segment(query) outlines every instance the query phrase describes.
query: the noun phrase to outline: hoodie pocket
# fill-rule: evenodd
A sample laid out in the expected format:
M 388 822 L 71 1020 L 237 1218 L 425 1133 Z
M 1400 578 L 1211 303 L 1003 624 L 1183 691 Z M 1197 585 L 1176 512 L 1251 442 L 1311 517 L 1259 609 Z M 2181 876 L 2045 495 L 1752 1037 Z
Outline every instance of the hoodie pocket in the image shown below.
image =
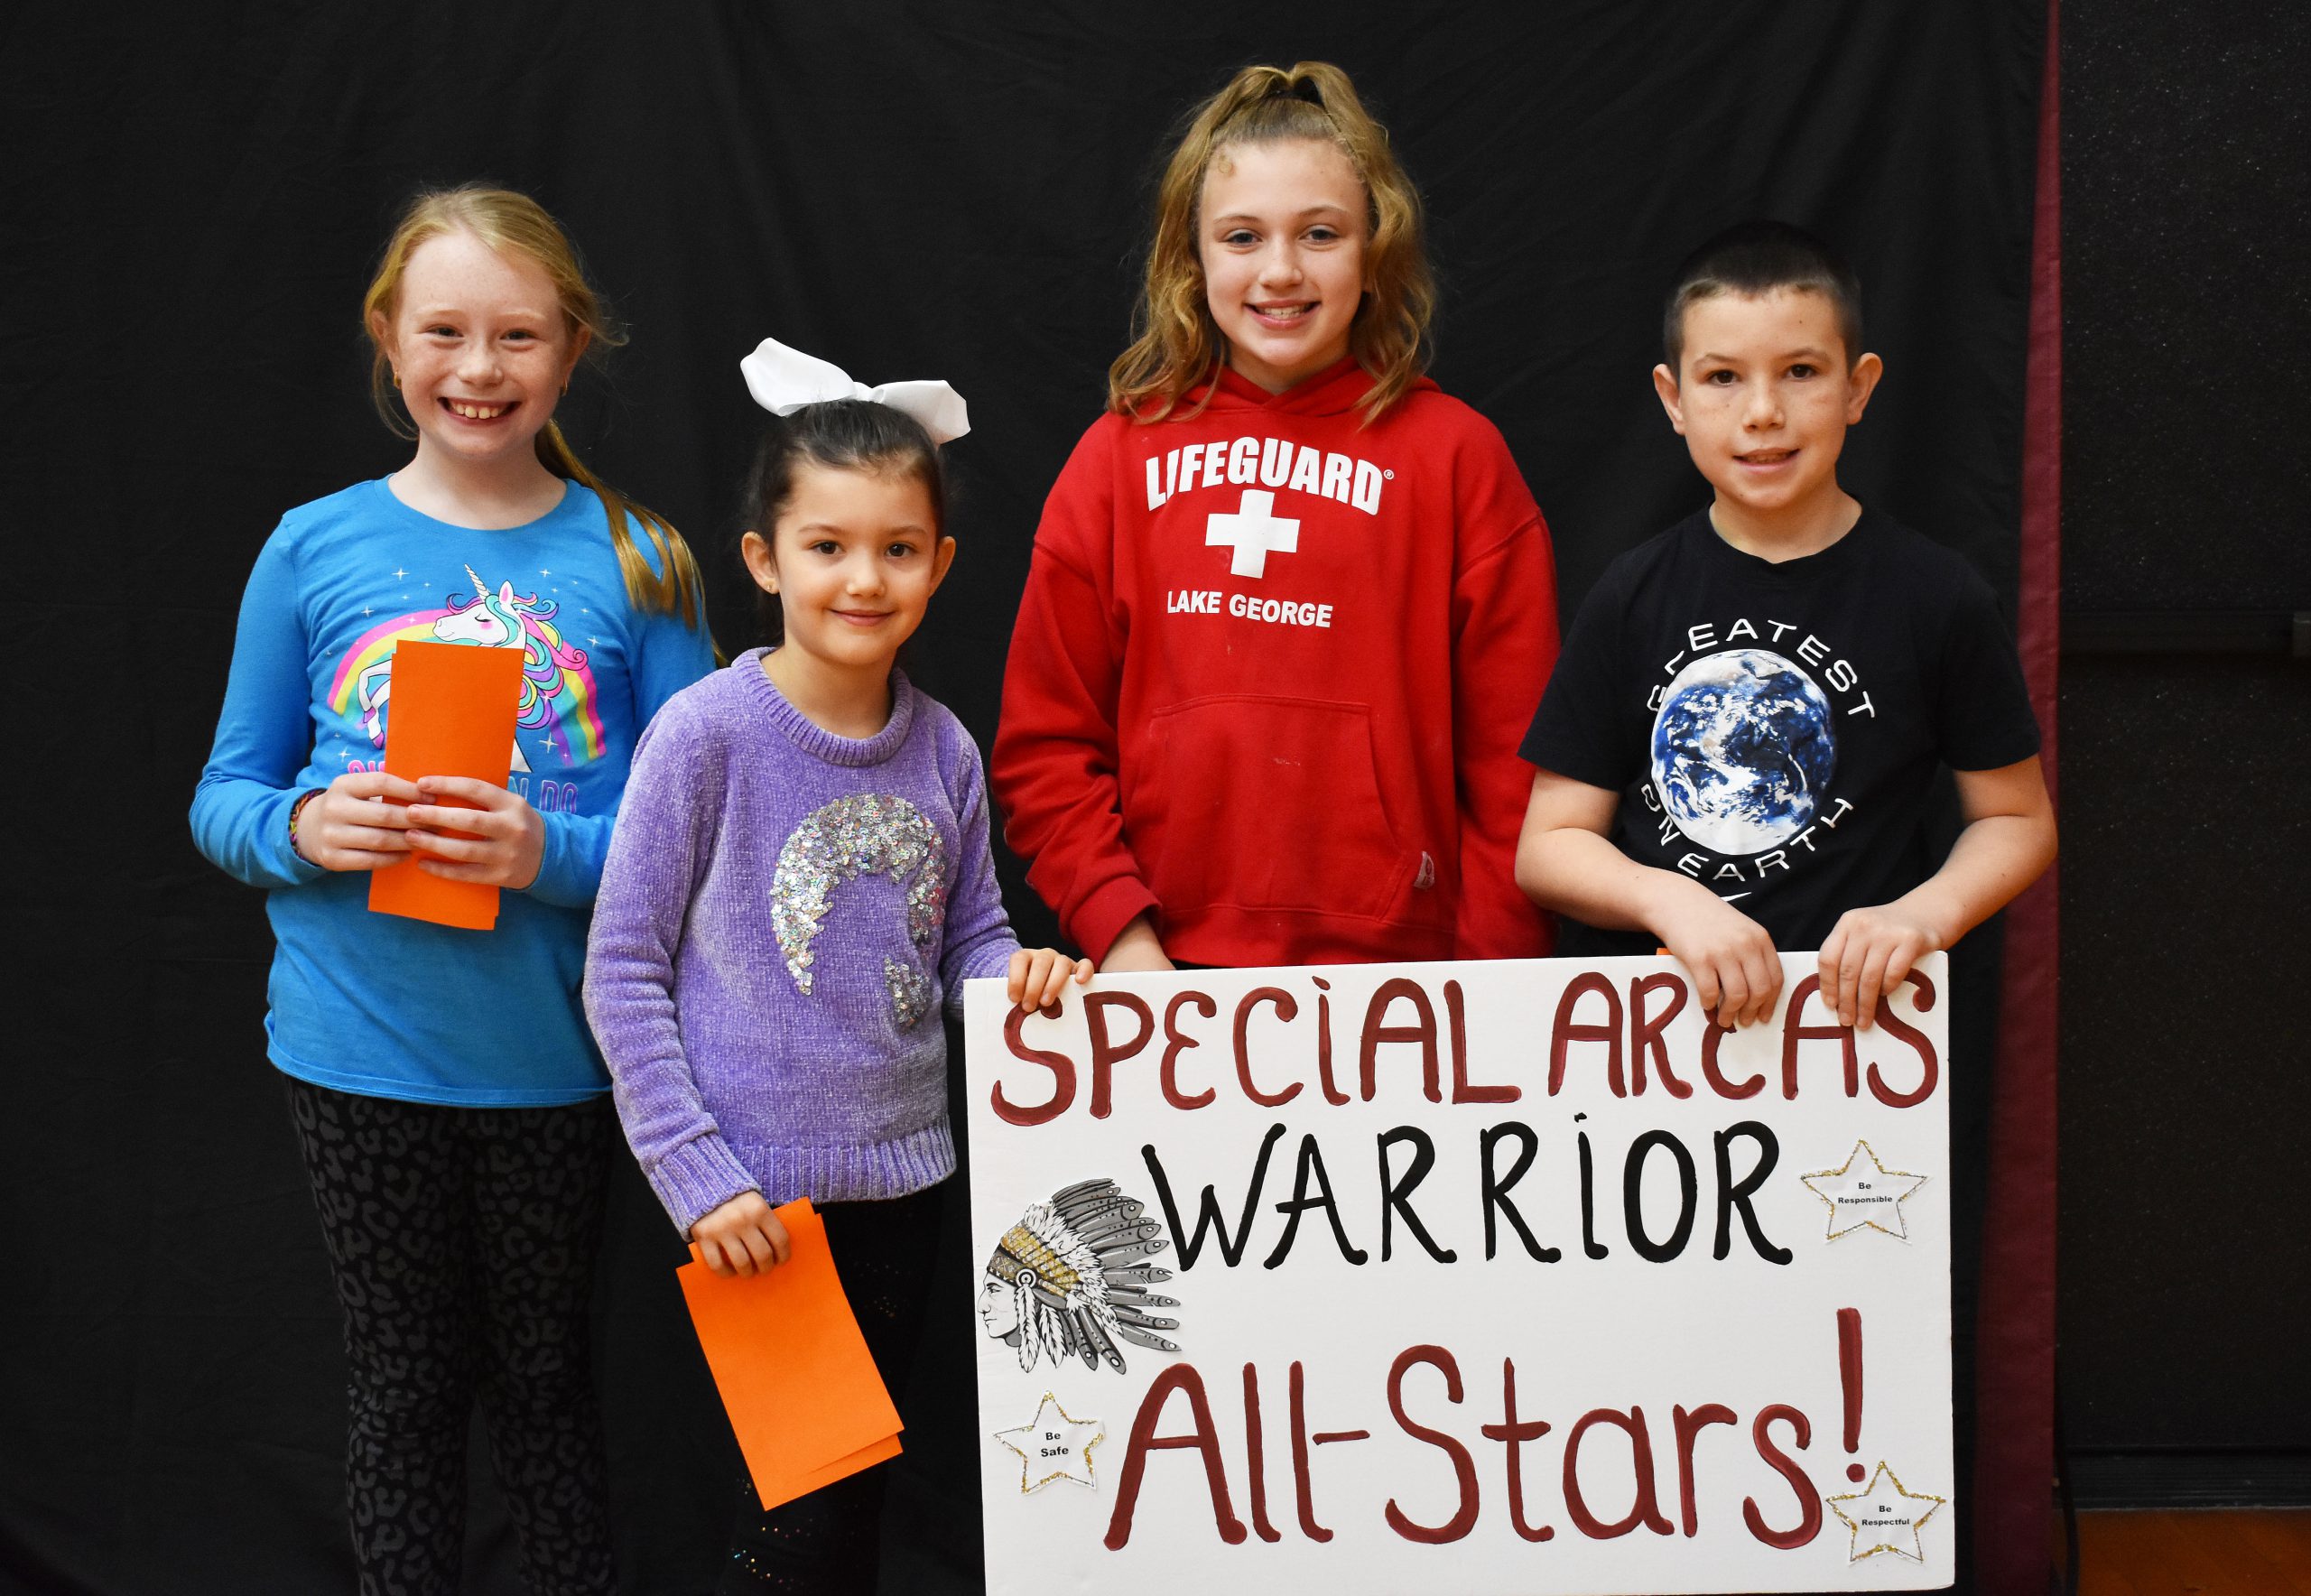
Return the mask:
M 1379 918 L 1387 918 L 1420 856 L 1403 846 L 1380 793 L 1368 710 L 1357 704 L 1230 693 L 1187 701 L 1149 718 L 1146 768 L 1127 812 L 1134 849 L 1160 903 L 1181 914 L 1220 904 Z M 1132 808 L 1146 815 L 1146 826 L 1129 824 Z

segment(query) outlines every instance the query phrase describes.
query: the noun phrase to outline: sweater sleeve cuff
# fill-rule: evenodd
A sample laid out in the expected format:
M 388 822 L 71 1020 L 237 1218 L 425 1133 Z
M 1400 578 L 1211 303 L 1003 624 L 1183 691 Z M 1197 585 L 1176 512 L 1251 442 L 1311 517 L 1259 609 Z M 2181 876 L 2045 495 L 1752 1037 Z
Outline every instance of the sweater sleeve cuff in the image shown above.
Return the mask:
M 759 1183 L 739 1161 L 719 1132 L 698 1137 L 675 1148 L 647 1172 L 650 1183 L 685 1239 L 698 1220 L 747 1191 L 760 1191 Z
M 1019 950 L 1020 944 L 1009 935 L 991 939 L 972 951 L 958 968 L 953 979 L 946 991 L 945 1011 L 950 1017 L 960 1020 L 964 1011 L 963 983 L 970 979 L 985 978 L 1002 979 L 1007 977 L 1012 954 Z
M 990 939 L 973 951 L 962 964 L 960 974 L 961 980 L 990 977 L 1000 978 L 1007 976 L 1011 956 L 1020 949 L 1020 944 L 1009 935 Z
M 1085 954 L 1096 962 L 1103 960 L 1115 940 L 1134 918 L 1159 908 L 1156 899 L 1138 878 L 1127 877 L 1115 879 L 1096 889 L 1075 913 L 1070 928 Z

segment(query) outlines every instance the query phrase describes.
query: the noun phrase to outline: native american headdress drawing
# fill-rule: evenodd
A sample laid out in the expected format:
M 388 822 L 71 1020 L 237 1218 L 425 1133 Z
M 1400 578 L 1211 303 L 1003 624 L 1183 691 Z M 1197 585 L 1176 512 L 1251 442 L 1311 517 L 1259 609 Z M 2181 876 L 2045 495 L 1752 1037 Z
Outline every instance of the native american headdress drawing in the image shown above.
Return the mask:
M 1095 1370 L 1103 1361 L 1120 1373 L 1127 1368 L 1119 1347 L 1124 1341 L 1169 1353 L 1181 1349 L 1154 1332 L 1178 1329 L 1176 1319 L 1152 1315 L 1147 1309 L 1177 1306 L 1177 1300 L 1145 1289 L 1173 1278 L 1171 1270 L 1137 1261 L 1169 1248 L 1160 1221 L 1142 1218 L 1144 1203 L 1123 1195 L 1113 1180 L 1097 1179 L 1068 1186 L 1044 1202 L 1033 1203 L 1001 1239 L 988 1263 L 979 1306 L 988 1334 L 1015 1346 L 1023 1371 L 1046 1358 L 1055 1366 L 1076 1355 Z

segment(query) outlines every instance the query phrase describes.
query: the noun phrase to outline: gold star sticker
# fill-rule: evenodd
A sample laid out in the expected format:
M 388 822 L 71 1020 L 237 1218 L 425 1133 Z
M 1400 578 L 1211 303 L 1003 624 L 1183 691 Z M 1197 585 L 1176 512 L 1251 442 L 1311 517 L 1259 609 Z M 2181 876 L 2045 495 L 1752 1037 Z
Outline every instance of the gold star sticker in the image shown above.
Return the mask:
M 1802 1182 L 1828 1205 L 1830 1211 L 1826 1239 L 1835 1239 L 1853 1230 L 1870 1227 L 1907 1241 L 1908 1233 L 1901 1202 L 1926 1182 L 1926 1176 L 1884 1168 L 1866 1141 L 1858 1141 L 1843 1167 L 1803 1175 Z
M 1861 1492 L 1826 1499 L 1833 1513 L 1850 1527 L 1850 1561 L 1858 1562 L 1884 1551 L 1921 1563 L 1926 1562 L 1920 1530 L 1945 1501 L 1944 1498 L 1907 1492 L 1888 1465 L 1881 1461 L 1869 1485 Z
M 994 1433 L 995 1439 L 1022 1457 L 1021 1493 L 1029 1494 L 1058 1479 L 1066 1478 L 1096 1489 L 1092 1452 L 1105 1435 L 1100 1420 L 1075 1421 L 1066 1415 L 1053 1394 L 1045 1392 L 1034 1420 L 1027 1424 Z M 1031 1480 L 1038 1469 L 1048 1471 Z

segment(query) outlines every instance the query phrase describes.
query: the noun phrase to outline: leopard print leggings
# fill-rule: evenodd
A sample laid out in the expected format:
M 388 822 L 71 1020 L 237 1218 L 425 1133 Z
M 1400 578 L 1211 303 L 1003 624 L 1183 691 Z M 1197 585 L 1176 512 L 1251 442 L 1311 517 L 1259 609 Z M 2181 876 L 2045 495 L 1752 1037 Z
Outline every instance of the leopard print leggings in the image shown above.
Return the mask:
M 498 1483 L 519 1541 L 528 1586 L 541 1596 L 613 1590 L 599 1415 L 591 1378 L 589 1310 L 614 1118 L 607 1099 L 558 1108 L 466 1109 L 351 1095 L 290 1078 L 288 1092 L 345 1319 L 349 1381 L 348 1497 L 362 1596 L 454 1596 L 463 1546 L 467 1438 L 472 1403 L 480 1401 Z

